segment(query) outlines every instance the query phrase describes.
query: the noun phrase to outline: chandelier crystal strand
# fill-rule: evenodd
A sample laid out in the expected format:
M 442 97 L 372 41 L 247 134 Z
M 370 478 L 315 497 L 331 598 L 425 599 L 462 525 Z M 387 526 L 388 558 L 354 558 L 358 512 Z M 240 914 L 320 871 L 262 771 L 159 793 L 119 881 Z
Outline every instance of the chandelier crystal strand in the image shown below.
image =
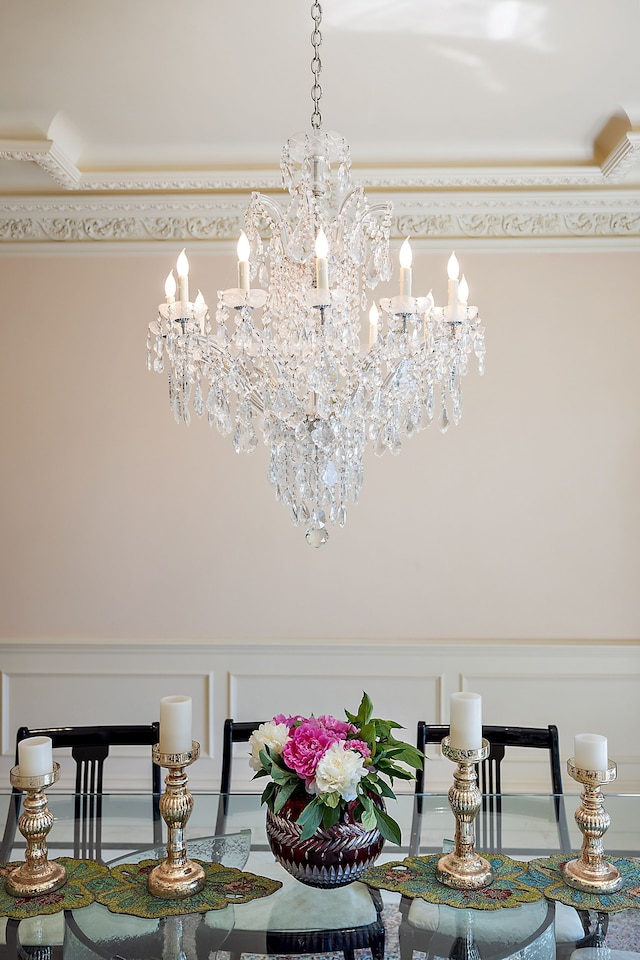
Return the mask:
M 432 295 L 413 297 L 409 240 L 402 245 L 399 295 L 380 301 L 381 312 L 369 313 L 368 291 L 391 278 L 390 240 L 392 203 L 370 204 L 361 186 L 352 183 L 350 149 L 341 135 L 320 131 L 320 3 L 313 3 L 313 72 L 311 132 L 290 138 L 281 157 L 282 183 L 290 198 L 282 205 L 256 191 L 250 199 L 238 248 L 238 286 L 220 292 L 213 322 L 201 294 L 189 301 L 187 256 L 178 259 L 178 284 L 170 273 L 157 320 L 149 324 L 148 368 L 169 375 L 169 401 L 176 421 L 190 423 L 190 407 L 224 435 L 230 435 L 236 452 L 253 452 L 261 439 L 269 450 L 268 480 L 295 523 L 305 526 L 307 542 L 318 548 L 328 540 L 328 523 L 344 526 L 350 504 L 357 504 L 364 476 L 364 450 L 369 442 L 376 454 L 399 453 L 405 440 L 437 420 L 442 431 L 459 422 L 462 411 L 462 379 L 468 371 L 470 354 L 475 354 L 482 374 L 484 363 L 484 333 L 476 307 L 467 306 L 468 288 L 464 277 L 459 281 L 456 255 L 449 260 L 448 306 L 436 308 Z

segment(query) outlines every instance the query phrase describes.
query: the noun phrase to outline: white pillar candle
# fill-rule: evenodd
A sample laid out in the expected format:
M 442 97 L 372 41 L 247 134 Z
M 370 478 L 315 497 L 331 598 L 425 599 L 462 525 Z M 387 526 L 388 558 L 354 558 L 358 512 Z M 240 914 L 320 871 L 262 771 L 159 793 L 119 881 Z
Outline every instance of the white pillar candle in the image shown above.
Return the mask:
M 51 738 L 44 736 L 38 736 L 25 739 L 18 743 L 18 764 L 21 776 L 36 777 L 52 773 L 53 769 L 52 746 Z
M 580 769 L 596 771 L 606 771 L 608 767 L 608 753 L 607 738 L 601 735 L 588 733 L 576 735 L 574 741 L 574 765 Z
M 328 291 L 328 242 L 325 234 L 322 228 L 320 228 L 315 242 L 316 262 L 316 286 L 318 291 Z
M 467 692 L 459 692 L 451 695 L 450 708 L 450 746 L 456 749 L 477 750 L 482 746 L 482 700 L 480 694 Z
M 161 699 L 160 704 L 160 752 L 165 754 L 186 753 L 192 749 L 192 698 L 185 696 L 169 696 Z
M 250 292 L 250 287 L 249 258 L 250 254 L 250 245 L 247 237 L 243 230 L 237 244 L 238 270 L 238 287 L 245 292 Z
M 189 272 L 189 265 L 185 250 L 183 249 L 177 259 L 178 287 L 178 299 L 185 303 L 189 301 L 188 276 Z
M 399 256 L 400 266 L 400 297 L 410 297 L 412 285 L 412 253 L 408 237 L 403 243 L 401 247 Z

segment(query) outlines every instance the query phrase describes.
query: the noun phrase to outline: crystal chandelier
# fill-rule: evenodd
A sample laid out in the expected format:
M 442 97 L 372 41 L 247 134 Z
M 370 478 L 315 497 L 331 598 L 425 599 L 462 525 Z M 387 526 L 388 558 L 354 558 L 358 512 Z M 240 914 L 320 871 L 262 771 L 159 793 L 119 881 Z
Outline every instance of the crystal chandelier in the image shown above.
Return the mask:
M 346 524 L 348 503 L 357 503 L 364 476 L 363 454 L 369 441 L 377 455 L 400 452 L 403 442 L 436 419 L 442 432 L 461 420 L 462 381 L 474 352 L 482 374 L 486 347 L 477 308 L 468 305 L 468 287 L 453 254 L 448 263 L 448 306 L 436 308 L 432 295 L 413 296 L 411 252 L 408 239 L 401 245 L 398 295 L 371 305 L 366 324 L 368 290 L 391 278 L 390 237 L 392 203 L 369 204 L 362 187 L 351 183 L 349 147 L 340 135 L 321 132 L 320 83 L 321 6 L 312 3 L 313 72 L 311 131 L 288 140 L 281 158 L 282 184 L 290 192 L 286 207 L 259 193 L 252 194 L 238 246 L 238 287 L 218 292 L 218 304 L 213 321 L 200 291 L 193 302 L 189 298 L 188 263 L 184 250 L 177 259 L 177 283 L 171 270 L 157 320 L 149 323 L 148 366 L 157 372 L 168 370 L 170 405 L 177 422 L 190 423 L 190 407 L 224 435 L 231 435 L 235 451 L 254 452 L 261 436 L 270 453 L 268 479 L 295 524 L 305 526 L 307 542 L 316 548 L 328 541 L 328 523 Z

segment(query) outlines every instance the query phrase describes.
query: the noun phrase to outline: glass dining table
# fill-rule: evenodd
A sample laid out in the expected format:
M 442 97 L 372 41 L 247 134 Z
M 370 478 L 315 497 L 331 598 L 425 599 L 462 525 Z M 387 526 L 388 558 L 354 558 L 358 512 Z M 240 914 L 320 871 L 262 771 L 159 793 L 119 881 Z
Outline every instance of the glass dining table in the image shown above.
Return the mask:
M 176 916 L 170 902 L 156 901 L 150 914 L 133 906 L 129 912 L 113 912 L 103 901 L 46 912 L 32 902 L 25 916 L 0 920 L 0 958 L 122 958 L 126 960 L 191 960 L 244 953 L 320 957 L 337 952 L 352 960 L 355 950 L 369 950 L 374 960 L 411 960 L 412 955 L 438 958 L 544 960 L 556 957 L 587 960 L 640 957 L 640 909 L 588 909 L 542 897 L 515 907 L 484 909 L 429 901 L 399 888 L 392 880 L 406 873 L 402 864 L 418 848 L 421 859 L 451 849 L 455 822 L 446 795 L 400 796 L 387 807 L 402 828 L 403 846 L 386 844 L 375 869 L 382 881 L 369 886 L 359 881 L 331 890 L 308 887 L 289 876 L 270 851 L 265 830 L 265 810 L 257 793 L 235 793 L 229 797 L 224 836 L 214 836 L 219 794 L 194 792 L 194 808 L 185 830 L 188 856 L 206 863 L 213 862 L 226 869 L 227 889 L 242 890 L 251 878 L 267 878 L 261 895 L 245 900 L 241 897 Z M 582 837 L 573 819 L 579 796 L 503 795 L 490 815 L 498 829 L 501 853 L 514 860 L 527 861 L 560 852 L 557 810 L 564 803 L 573 851 L 580 849 Z M 105 794 L 101 800 L 99 846 L 101 861 L 111 867 L 164 858 L 167 849 L 154 842 L 151 797 L 147 794 Z M 612 821 L 604 840 L 607 857 L 635 861 L 640 855 L 640 795 L 606 795 L 605 805 Z M 52 789 L 47 795 L 54 822 L 48 838 L 49 858 L 73 857 L 76 797 Z M 11 801 L 9 792 L 0 793 L 0 822 L 5 822 Z M 24 841 L 18 832 L 10 860 L 24 859 Z M 415 817 L 415 804 L 420 803 L 420 821 Z

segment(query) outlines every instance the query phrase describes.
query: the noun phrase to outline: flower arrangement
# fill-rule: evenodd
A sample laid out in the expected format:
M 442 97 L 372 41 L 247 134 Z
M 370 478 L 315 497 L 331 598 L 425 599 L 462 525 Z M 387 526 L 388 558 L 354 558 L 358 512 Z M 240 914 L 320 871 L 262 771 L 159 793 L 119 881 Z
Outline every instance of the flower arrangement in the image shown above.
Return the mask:
M 301 840 L 309 839 L 322 824 L 326 830 L 338 822 L 346 809 L 368 829 L 377 828 L 385 839 L 397 844 L 401 841 L 399 825 L 383 810 L 382 798 L 396 799 L 391 786 L 395 778 L 413 780 L 415 775 L 400 763 L 416 769 L 424 758 L 416 748 L 395 738 L 392 731 L 402 727 L 399 723 L 372 717 L 373 705 L 368 695 L 364 693 L 357 714 L 352 714 L 345 710 L 346 722 L 330 716 L 307 717 L 278 715 L 253 732 L 249 741 L 251 747 L 250 766 L 255 772 L 254 779 L 266 776 L 272 777 L 262 795 L 262 801 L 277 815 L 288 801 L 303 801 L 304 807 L 296 822 L 302 829 Z

